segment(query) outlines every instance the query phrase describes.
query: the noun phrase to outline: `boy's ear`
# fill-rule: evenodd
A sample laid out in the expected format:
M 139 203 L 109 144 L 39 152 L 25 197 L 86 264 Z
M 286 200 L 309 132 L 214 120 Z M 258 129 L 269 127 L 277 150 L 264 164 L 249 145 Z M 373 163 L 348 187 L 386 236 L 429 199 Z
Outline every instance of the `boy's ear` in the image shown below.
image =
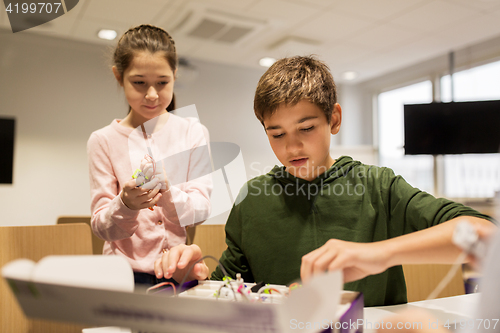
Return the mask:
M 120 85 L 121 86 L 123 86 L 123 79 L 122 77 L 118 71 L 116 67 L 117 66 L 112 66 L 112 70 L 114 75 L 116 79 Z
M 334 135 L 338 133 L 340 128 L 342 117 L 342 111 L 341 106 L 337 103 L 336 103 L 333 108 L 330 124 L 331 128 L 331 134 L 335 134 Z

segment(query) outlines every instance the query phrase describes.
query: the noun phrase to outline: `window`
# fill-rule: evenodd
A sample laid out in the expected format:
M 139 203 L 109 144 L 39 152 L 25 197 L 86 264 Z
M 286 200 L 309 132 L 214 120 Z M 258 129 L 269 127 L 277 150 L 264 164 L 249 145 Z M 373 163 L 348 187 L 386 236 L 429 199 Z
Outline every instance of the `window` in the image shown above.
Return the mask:
M 433 188 L 433 157 L 424 155 L 404 155 L 404 104 L 409 104 L 428 103 L 432 102 L 432 84 L 430 80 L 382 93 L 378 97 L 378 109 L 379 115 L 378 120 L 379 142 L 379 165 L 392 168 L 395 173 L 403 176 L 411 185 L 428 192 L 432 192 Z
M 483 197 L 485 198 L 494 196 L 496 191 L 500 190 L 500 154 L 467 154 L 463 155 L 448 155 L 444 156 L 444 193 L 446 197 L 460 198 Z M 500 61 L 455 73 L 453 77 L 454 83 L 454 101 L 493 100 L 500 100 Z M 441 98 L 443 102 L 451 102 L 451 85 L 450 76 L 448 75 L 441 78 Z

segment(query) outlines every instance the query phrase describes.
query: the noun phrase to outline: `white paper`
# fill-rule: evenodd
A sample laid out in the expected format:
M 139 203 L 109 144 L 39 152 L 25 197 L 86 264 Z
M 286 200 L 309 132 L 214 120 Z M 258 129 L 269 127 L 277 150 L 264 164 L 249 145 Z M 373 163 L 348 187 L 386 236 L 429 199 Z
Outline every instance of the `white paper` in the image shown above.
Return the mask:
M 324 274 L 314 276 L 308 283 L 301 288 L 294 290 L 279 310 L 281 325 L 283 332 L 288 332 L 297 331 L 296 327 L 299 323 L 303 323 L 304 328 L 299 330 L 302 333 L 310 333 L 319 331 L 313 327 L 322 326 L 317 323 L 325 323 L 336 319 L 335 317 L 340 300 L 343 283 L 343 278 L 340 271 L 335 271 Z
M 98 289 L 124 291 L 132 292 L 134 289 L 134 280 L 133 271 L 129 263 L 123 258 L 118 256 L 100 255 L 77 255 L 73 256 L 47 256 L 40 260 L 33 270 L 32 280 L 38 282 Z

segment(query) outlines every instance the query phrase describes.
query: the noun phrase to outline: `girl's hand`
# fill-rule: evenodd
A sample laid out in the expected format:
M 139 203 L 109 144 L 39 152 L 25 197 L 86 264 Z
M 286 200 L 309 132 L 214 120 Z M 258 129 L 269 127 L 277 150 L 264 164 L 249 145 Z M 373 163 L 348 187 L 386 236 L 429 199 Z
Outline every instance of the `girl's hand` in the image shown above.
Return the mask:
M 151 189 L 156 187 L 157 183 L 161 183 L 160 192 L 162 193 L 168 190 L 168 183 L 165 177 L 165 173 L 163 169 L 160 164 L 156 164 L 152 159 L 142 158 L 140 168 L 145 176 L 150 182 L 145 183 L 142 187 L 146 189 Z
M 156 163 L 150 158 L 143 158 L 141 161 L 141 163 L 140 168 L 146 177 L 147 179 L 151 179 L 153 175 L 157 172 L 156 169 L 155 165 Z
M 157 278 L 174 278 L 179 284 L 183 280 L 185 275 L 191 266 L 197 261 L 203 257 L 201 250 L 197 245 L 193 244 L 188 246 L 184 244 L 182 244 L 172 248 L 155 261 L 154 270 Z M 187 281 L 196 280 L 203 280 L 207 278 L 209 273 L 209 269 L 203 261 L 195 264 L 189 275 L 185 280 Z
M 314 275 L 328 271 L 339 270 L 343 271 L 344 282 L 356 281 L 369 275 L 380 273 L 387 269 L 387 252 L 380 243 L 358 243 L 350 242 L 334 239 L 330 239 L 321 247 L 309 253 L 302 257 L 301 268 L 300 272 L 302 281 L 306 282 Z
M 133 210 L 139 210 L 145 208 L 153 207 L 160 199 L 162 195 L 159 191 L 160 191 L 161 183 L 159 182 L 154 183 L 154 187 L 151 189 L 146 189 L 142 187 L 136 187 L 136 179 L 131 179 L 125 183 L 120 195 L 123 202 L 127 207 Z

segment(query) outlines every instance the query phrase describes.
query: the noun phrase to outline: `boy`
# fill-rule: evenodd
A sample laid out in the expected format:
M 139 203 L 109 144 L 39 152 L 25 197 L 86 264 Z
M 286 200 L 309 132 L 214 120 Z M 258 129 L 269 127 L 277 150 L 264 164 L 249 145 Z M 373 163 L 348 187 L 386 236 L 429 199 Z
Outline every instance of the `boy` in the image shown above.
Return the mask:
M 340 128 L 342 111 L 337 101 L 335 84 L 327 65 L 311 57 L 294 57 L 278 60 L 261 78 L 257 87 L 254 102 L 255 114 L 263 125 L 274 153 L 283 166 L 249 181 L 247 197 L 237 199 L 226 224 L 226 242 L 228 247 L 219 260 L 232 278 L 239 272 L 245 281 L 279 284 L 289 284 L 300 277 L 305 282 L 313 275 L 329 270 L 343 269 L 345 289 L 363 291 L 366 306 L 390 305 L 406 302 L 406 288 L 401 264 L 420 263 L 452 263 L 460 252 L 450 241 L 455 224 L 463 218 L 475 224 L 491 225 L 488 217 L 460 204 L 434 197 L 411 186 L 389 169 L 365 165 L 344 156 L 334 160 L 330 155 L 330 135 L 337 134 Z M 170 251 L 155 263 L 155 274 L 168 278 L 183 273 L 189 263 L 202 257 L 199 248 L 182 246 Z M 205 278 L 208 271 L 199 262 L 189 278 Z M 218 267 L 211 277 L 220 280 L 224 276 Z

